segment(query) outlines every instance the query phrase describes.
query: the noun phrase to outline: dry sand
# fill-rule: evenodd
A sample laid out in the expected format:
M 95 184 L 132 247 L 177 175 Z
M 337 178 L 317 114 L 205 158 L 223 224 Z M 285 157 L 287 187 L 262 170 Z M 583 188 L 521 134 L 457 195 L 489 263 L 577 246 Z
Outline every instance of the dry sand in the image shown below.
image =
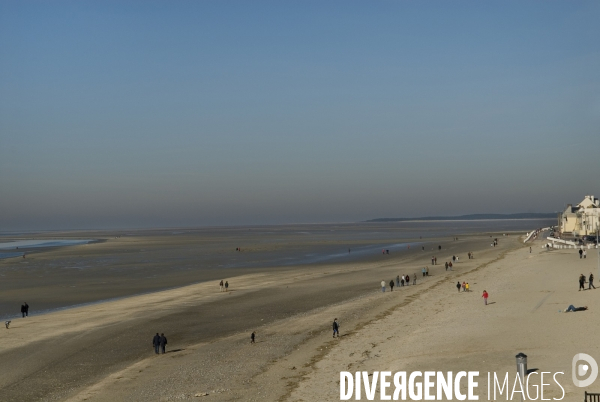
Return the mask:
M 428 263 L 430 252 L 406 254 L 398 258 L 382 257 L 367 263 L 309 266 L 269 273 L 255 273 L 231 278 L 232 292 L 220 293 L 215 282 L 205 283 L 12 321 L 11 330 L 3 330 L 0 357 L 4 375 L 0 379 L 1 399 L 18 401 L 41 400 L 104 401 L 189 400 L 208 392 L 208 400 L 339 400 L 339 371 L 449 370 L 514 371 L 514 355 L 520 351 L 529 355 L 529 365 L 544 371 L 565 371 L 563 384 L 569 401 L 582 393 L 570 383 L 570 361 L 577 351 L 600 356 L 593 342 L 598 329 L 594 318 L 599 307 L 594 291 L 577 292 L 577 276 L 596 269 L 596 256 L 590 252 L 588 260 L 580 260 L 572 250 L 542 251 L 537 242 L 531 255 L 515 236 L 500 238 L 500 247 L 490 248 L 488 236 L 473 236 L 458 242 L 447 242 L 437 261 L 456 253 L 462 257 L 452 273 L 439 266 L 430 269 L 431 276 L 422 281 L 419 268 Z M 383 294 L 378 290 L 380 279 L 389 280 L 399 274 L 419 274 L 418 284 Z M 156 331 L 165 332 L 169 340 L 167 355 L 154 356 L 150 340 Z M 333 316 L 340 318 L 342 338 L 332 340 L 330 328 Z M 589 312 L 558 314 L 569 304 L 590 306 Z M 459 294 L 454 286 L 457 280 L 470 282 L 473 292 Z M 480 293 L 487 288 L 492 304 L 484 308 Z M 249 345 L 250 331 L 257 330 L 257 344 Z M 475 251 L 475 260 L 466 260 L 467 250 Z
M 511 389 L 514 379 L 516 354 L 521 351 L 528 355 L 529 368 L 536 368 L 538 372 L 565 372 L 558 377 L 566 393 L 563 400 L 570 401 L 583 399 L 583 389 L 575 387 L 571 380 L 571 360 L 576 353 L 584 352 L 596 358 L 600 357 L 600 347 L 596 342 L 599 331 L 600 294 L 593 290 L 579 292 L 577 279 L 580 273 L 588 274 L 598 270 L 597 254 L 586 260 L 579 260 L 575 250 L 541 251 L 538 242 L 531 255 L 528 248 L 513 251 L 486 266 L 464 271 L 456 278 L 470 282 L 473 292 L 459 294 L 449 281 L 443 280 L 425 291 L 420 292 L 411 305 L 393 311 L 385 317 L 371 323 L 342 342 L 336 343 L 324 357 L 317 362 L 290 395 L 289 400 L 339 400 L 339 374 L 340 370 L 357 371 L 454 371 L 480 371 L 480 398 L 488 401 L 486 372 L 496 372 L 503 377 L 508 372 L 511 376 Z M 562 398 L 562 390 L 546 375 L 547 382 L 555 386 L 546 388 L 545 398 Z M 589 307 L 589 311 L 561 314 L 569 304 Z M 481 296 L 483 288 L 490 293 L 490 305 L 484 306 Z M 600 392 L 600 384 L 596 383 L 586 391 Z M 538 373 L 531 384 L 540 384 Z

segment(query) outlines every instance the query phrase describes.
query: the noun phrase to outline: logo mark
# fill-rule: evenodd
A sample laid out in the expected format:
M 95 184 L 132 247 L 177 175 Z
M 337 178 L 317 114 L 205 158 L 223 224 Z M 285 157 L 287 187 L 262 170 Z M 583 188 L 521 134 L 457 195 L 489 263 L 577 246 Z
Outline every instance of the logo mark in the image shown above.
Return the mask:
M 595 359 L 589 355 L 584 353 L 579 353 L 574 356 L 572 362 L 572 377 L 574 385 L 578 387 L 586 387 L 592 384 L 596 379 L 598 375 L 598 365 Z M 590 372 L 591 368 L 591 372 L 588 378 L 584 380 L 579 380 L 579 377 L 583 377 Z

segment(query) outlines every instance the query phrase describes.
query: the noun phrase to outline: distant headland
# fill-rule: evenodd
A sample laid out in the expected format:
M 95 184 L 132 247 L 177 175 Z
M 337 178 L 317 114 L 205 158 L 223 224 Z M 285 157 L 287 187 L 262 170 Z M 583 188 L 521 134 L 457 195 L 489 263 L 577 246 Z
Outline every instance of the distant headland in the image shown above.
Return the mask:
M 433 216 L 409 218 L 378 218 L 365 221 L 366 222 L 392 222 L 415 221 L 462 220 L 492 220 L 515 219 L 553 219 L 557 217 L 557 213 L 518 213 L 514 214 L 472 214 L 456 216 Z

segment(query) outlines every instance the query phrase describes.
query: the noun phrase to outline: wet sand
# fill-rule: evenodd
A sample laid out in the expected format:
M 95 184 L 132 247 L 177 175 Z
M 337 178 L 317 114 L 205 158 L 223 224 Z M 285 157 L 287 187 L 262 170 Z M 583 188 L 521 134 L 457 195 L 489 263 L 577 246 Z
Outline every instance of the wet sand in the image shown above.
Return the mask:
M 251 273 L 295 270 L 298 266 L 362 262 L 378 262 L 381 248 L 391 249 L 390 259 L 408 254 L 419 256 L 420 245 L 414 248 L 415 243 L 424 242 L 428 249 L 437 241 L 436 235 L 449 233 L 440 239 L 444 241 L 456 235 L 465 240 L 464 233 L 487 227 L 539 224 L 539 221 L 510 222 L 437 222 L 390 224 L 304 225 L 239 228 L 223 228 L 97 232 L 69 232 L 34 235 L 38 239 L 96 239 L 99 243 L 50 249 L 21 249 L 28 254 L 25 259 L 17 257 L 0 260 L 0 318 L 17 317 L 22 302 L 27 302 L 34 314 L 58 308 L 139 294 L 207 281 L 213 281 Z M 399 244 L 414 243 L 410 251 Z M 234 251 L 240 246 L 241 252 Z M 494 232 L 495 237 L 502 232 Z
M 461 270 L 473 268 L 497 258 L 500 253 L 521 246 L 516 237 L 502 238 L 499 248 L 490 248 L 487 235 L 465 236 L 458 241 L 437 240 L 429 245 L 442 243 L 443 252 L 414 250 L 388 255 L 374 255 L 363 260 L 344 263 L 292 266 L 228 276 L 232 292 L 221 293 L 214 281 L 31 317 L 13 320 L 10 330 L 3 331 L 0 361 L 7 374 L 0 379 L 0 392 L 11 401 L 43 400 L 170 400 L 194 398 L 196 392 L 226 390 L 213 393 L 223 400 L 276 400 L 294 390 L 297 375 L 305 376 L 321 353 L 324 337 L 328 333 L 332 314 L 336 314 L 342 321 L 342 332 L 363 325 L 382 313 L 399 309 L 439 280 L 452 280 Z M 31 289 L 50 300 L 69 298 L 74 299 L 93 288 L 95 279 L 76 291 L 56 291 L 55 285 L 42 278 Z M 139 240 L 120 237 L 113 242 L 77 247 L 86 248 L 91 255 L 115 254 L 120 250 L 139 249 Z M 381 279 L 388 281 L 397 275 L 419 273 L 418 285 L 400 289 L 382 299 L 378 289 Z M 455 254 L 462 258 L 453 272 L 445 272 L 442 265 L 430 268 L 431 277 L 421 280 L 420 268 L 429 264 L 433 252 L 440 264 Z M 158 331 L 168 335 L 170 354 L 155 357 L 151 345 L 152 335 Z M 38 255 L 52 261 L 80 250 L 64 248 Z M 294 366 L 285 368 L 289 373 L 289 380 L 281 380 L 282 369 L 272 369 L 290 358 L 295 355 L 299 362 Z M 249 350 L 248 337 L 252 330 L 258 330 L 258 343 Z M 188 280 L 198 273 L 191 270 L 176 277 L 180 280 Z M 123 278 L 111 272 L 108 276 L 115 285 Z M 466 251 L 475 251 L 475 260 L 467 260 Z M 302 347 L 308 350 L 296 355 L 289 353 Z M 119 293 L 108 291 L 99 296 L 104 297 Z M 158 266 L 155 274 L 162 279 L 161 270 Z M 143 249 L 153 248 L 144 242 Z

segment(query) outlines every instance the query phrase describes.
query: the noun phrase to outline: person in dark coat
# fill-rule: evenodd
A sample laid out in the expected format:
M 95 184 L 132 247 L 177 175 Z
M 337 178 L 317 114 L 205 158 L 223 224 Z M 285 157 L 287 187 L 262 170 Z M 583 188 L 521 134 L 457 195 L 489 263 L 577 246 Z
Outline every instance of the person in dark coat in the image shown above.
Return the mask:
M 28 316 L 28 312 L 29 308 L 28 304 L 25 302 L 24 306 L 25 310 L 25 316 Z
M 333 337 L 335 338 L 337 334 L 337 337 L 339 337 L 339 325 L 337 321 L 337 318 L 335 318 L 333 324 Z
M 159 354 L 159 349 L 161 341 L 161 338 L 159 334 L 157 332 L 153 339 L 153 343 L 152 343 L 155 350 L 155 354 Z
M 392 279 L 389 284 L 390 286 L 390 291 L 393 291 L 394 284 L 394 280 Z
M 25 315 L 25 306 L 23 305 L 21 305 L 21 310 L 22 316 L 24 319 Z
M 167 344 L 167 339 L 164 335 L 164 333 L 161 333 L 160 340 L 160 344 L 163 355 L 165 353 L 165 349 Z
M 458 290 L 459 293 L 460 291 L 462 286 L 461 286 L 460 282 L 457 282 L 456 286 Z
M 586 278 L 582 273 L 579 278 L 579 291 L 583 290 L 581 289 L 585 290 L 585 289 L 584 285 L 586 281 Z
M 251 334 L 251 343 L 255 343 L 255 332 L 254 330 Z

